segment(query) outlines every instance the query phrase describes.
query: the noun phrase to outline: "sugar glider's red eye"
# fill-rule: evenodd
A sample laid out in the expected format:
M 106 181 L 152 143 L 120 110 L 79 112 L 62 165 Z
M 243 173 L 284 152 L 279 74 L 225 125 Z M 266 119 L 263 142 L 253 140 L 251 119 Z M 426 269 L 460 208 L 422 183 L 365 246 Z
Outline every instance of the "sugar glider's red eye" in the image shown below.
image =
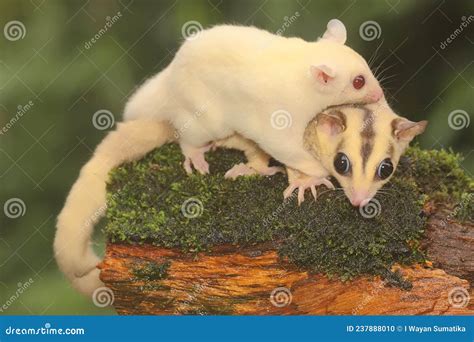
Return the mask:
M 355 77 L 353 81 L 353 85 L 355 89 L 361 89 L 365 84 L 365 80 L 364 76 L 360 75 L 359 75 Z

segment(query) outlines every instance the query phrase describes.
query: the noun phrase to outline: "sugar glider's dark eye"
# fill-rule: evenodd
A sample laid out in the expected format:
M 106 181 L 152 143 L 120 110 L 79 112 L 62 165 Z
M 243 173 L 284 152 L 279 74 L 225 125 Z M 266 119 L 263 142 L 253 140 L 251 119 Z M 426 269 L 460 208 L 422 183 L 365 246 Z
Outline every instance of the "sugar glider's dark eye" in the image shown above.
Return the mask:
M 361 89 L 365 84 L 365 80 L 364 76 L 360 75 L 359 75 L 355 77 L 353 81 L 353 87 L 356 89 Z
M 394 169 L 391 160 L 387 158 L 388 159 L 384 159 L 379 165 L 377 169 L 377 176 L 382 180 L 386 179 L 387 178 L 392 174 Z
M 351 167 L 350 162 L 347 156 L 343 153 L 339 152 L 336 156 L 334 160 L 334 167 L 335 169 L 339 174 L 343 175 L 347 174 L 350 170 Z

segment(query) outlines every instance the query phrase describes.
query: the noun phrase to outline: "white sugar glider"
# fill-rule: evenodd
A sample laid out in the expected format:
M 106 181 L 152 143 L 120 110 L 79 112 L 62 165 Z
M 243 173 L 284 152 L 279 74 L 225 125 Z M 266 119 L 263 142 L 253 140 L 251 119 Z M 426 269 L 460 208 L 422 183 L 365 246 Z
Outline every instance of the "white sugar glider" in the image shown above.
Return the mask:
M 237 135 L 258 144 L 258 153 L 251 153 L 252 163 L 238 166 L 228 171 L 227 176 L 233 177 L 253 171 L 269 175 L 279 170 L 268 166 L 269 155 L 286 165 L 290 171 L 290 184 L 285 194 L 296 187 L 301 194 L 319 184 L 333 185 L 327 180 L 328 170 L 304 147 L 303 138 L 305 128 L 314 115 L 331 105 L 346 103 L 371 103 L 383 99 L 383 92 L 365 60 L 357 53 L 345 45 L 346 29 L 340 21 L 334 19 L 329 22 L 322 38 L 314 42 L 308 42 L 298 38 L 285 38 L 256 28 L 224 25 L 205 30 L 184 42 L 170 65 L 140 86 L 125 106 L 124 121 L 100 143 L 91 159 L 82 169 L 66 200 L 65 205 L 58 217 L 54 249 L 58 265 L 77 290 L 89 295 L 102 284 L 96 267 L 100 260 L 93 252 L 90 241 L 94 225 L 104 213 L 106 206 L 106 182 L 111 169 L 125 162 L 138 159 L 151 150 L 170 141 L 178 141 L 185 157 L 184 167 L 189 172 L 194 168 L 201 173 L 209 172 L 203 153 L 208 150 L 211 142 Z
M 328 24 L 322 39 L 315 42 L 308 42 L 298 38 L 285 38 L 253 27 L 219 26 L 203 31 L 183 44 L 168 67 L 141 86 L 125 105 L 124 121 L 143 119 L 166 121 L 177 131 L 178 140 L 185 158 L 184 168 L 191 173 L 193 168 L 204 174 L 210 171 L 204 156 L 210 142 L 226 138 L 236 133 L 256 143 L 263 151 L 288 167 L 310 176 L 314 185 L 329 184 L 320 166 L 304 148 L 302 138 L 306 125 L 316 113 L 331 105 L 347 103 L 371 103 L 383 99 L 383 91 L 364 59 L 353 50 L 344 45 L 346 38 L 346 29 L 340 20 L 333 19 Z M 229 176 L 235 176 L 242 172 L 242 166 L 229 172 Z M 264 174 L 273 174 L 275 169 L 269 168 L 258 171 Z M 292 185 L 300 185 L 297 178 Z

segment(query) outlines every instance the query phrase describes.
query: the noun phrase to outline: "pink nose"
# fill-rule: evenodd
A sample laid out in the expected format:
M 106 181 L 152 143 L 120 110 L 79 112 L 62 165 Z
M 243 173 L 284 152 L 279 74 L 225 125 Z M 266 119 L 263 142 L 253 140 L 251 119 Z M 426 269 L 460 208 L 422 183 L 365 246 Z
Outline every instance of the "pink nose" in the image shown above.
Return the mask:
M 366 205 L 370 202 L 371 198 L 368 193 L 364 191 L 365 192 L 356 192 L 351 196 L 350 201 L 353 206 L 358 207 L 362 207 Z
M 377 90 L 369 92 L 367 96 L 367 99 L 372 102 L 376 102 L 380 100 L 384 95 L 382 89 L 377 89 Z

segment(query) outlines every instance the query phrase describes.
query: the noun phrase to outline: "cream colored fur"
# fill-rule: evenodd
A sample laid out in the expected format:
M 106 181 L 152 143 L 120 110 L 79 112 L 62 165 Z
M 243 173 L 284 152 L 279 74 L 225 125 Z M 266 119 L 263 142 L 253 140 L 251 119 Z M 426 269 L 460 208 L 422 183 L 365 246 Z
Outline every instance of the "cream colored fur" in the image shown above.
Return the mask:
M 78 179 L 73 186 L 66 200 L 65 206 L 58 217 L 56 234 L 54 244 L 55 257 L 60 268 L 70 281 L 74 288 L 84 294 L 91 295 L 96 288 L 102 286 L 99 276 L 99 271 L 96 267 L 100 260 L 94 253 L 91 247 L 91 236 L 94 226 L 106 211 L 106 183 L 108 179 L 108 174 L 111 169 L 125 162 L 138 159 L 151 150 L 171 140 L 174 133 L 168 124 L 154 121 L 142 120 L 137 120 L 118 124 L 117 130 L 108 134 L 104 140 L 100 143 L 91 159 L 85 164 L 81 171 Z

